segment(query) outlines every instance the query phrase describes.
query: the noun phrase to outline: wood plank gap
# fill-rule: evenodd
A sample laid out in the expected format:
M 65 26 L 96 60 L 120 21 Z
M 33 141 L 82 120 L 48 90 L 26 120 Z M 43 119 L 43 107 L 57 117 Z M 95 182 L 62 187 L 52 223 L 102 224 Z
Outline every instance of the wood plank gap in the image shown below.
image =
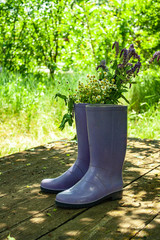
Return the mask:
M 158 168 L 159 166 L 160 168 L 160 164 L 158 165 L 152 169 L 151 169 L 137 178 L 133 180 L 129 183 L 125 185 L 124 184 L 123 190 L 125 188 L 136 181 L 142 177 L 143 177 L 152 171 Z
M 0 196 L 0 198 L 2 198 L 6 196 L 8 194 L 4 194 Z
M 34 216 L 38 214 L 36 213 L 26 218 L 21 221 L 18 222 L 10 227 L 10 229 L 11 229 L 26 221 L 30 219 Z M 40 213 L 50 209 L 51 208 L 55 206 L 55 204 L 54 204 L 50 206 L 44 209 L 43 209 L 40 211 L 38 212 Z M 6 229 L 5 229 L 1 231 L 0 232 L 1 233 L 7 232 L 6 231 Z
M 31 201 L 27 198 L 23 199 L 21 201 L 17 202 L 17 203 L 7 210 L 5 210 L 6 213 L 10 213 L 10 211 L 16 209 L 19 205 L 29 202 L 27 201 Z M 4 212 L 0 212 L 0 216 L 5 214 L 4 213 Z
M 131 237 L 128 239 L 130 240 L 137 236 L 140 232 L 146 228 L 146 226 L 150 224 L 160 213 L 159 211 L 157 214 L 152 217 L 152 218 L 147 221 L 146 222 L 145 226 L 138 231 Z
M 44 234 L 35 239 L 36 240 L 40 239 L 46 235 L 54 231 L 64 225 L 72 220 L 73 220 L 80 215 L 88 210 L 90 208 L 87 208 L 78 213 L 74 215 L 70 218 L 56 227 Z

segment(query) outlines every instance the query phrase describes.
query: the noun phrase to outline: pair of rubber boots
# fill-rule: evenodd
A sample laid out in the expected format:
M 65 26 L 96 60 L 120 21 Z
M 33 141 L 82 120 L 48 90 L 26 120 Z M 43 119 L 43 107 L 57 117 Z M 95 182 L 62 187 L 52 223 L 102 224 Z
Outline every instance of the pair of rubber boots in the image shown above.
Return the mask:
M 68 169 L 65 173 L 58 177 L 53 179 L 44 179 L 41 183 L 41 188 L 43 192 L 58 193 L 56 197 L 56 202 L 57 206 L 68 208 L 75 208 L 90 207 L 107 199 L 115 200 L 122 198 L 123 179 L 122 178 L 122 169 L 126 151 L 127 135 L 127 107 L 118 105 L 88 104 L 75 104 L 75 116 L 77 133 L 78 143 L 78 156 L 76 161 L 72 167 Z

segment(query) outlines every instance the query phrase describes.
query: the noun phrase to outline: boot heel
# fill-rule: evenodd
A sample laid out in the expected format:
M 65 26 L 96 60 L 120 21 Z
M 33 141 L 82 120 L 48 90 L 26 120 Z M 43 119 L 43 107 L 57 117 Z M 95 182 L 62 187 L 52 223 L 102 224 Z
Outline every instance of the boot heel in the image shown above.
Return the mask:
M 112 193 L 110 196 L 111 200 L 117 200 L 122 199 L 123 193 L 123 191 L 117 191 L 119 192 Z

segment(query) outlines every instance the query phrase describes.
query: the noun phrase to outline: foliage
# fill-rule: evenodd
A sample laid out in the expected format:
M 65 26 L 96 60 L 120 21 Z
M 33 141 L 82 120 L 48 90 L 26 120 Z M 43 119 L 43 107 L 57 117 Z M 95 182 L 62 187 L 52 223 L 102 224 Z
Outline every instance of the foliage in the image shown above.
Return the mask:
M 140 113 L 141 112 L 148 111 L 152 106 L 156 107 L 159 102 L 160 96 L 160 70 L 158 65 L 159 63 L 160 55 L 160 51 L 156 51 L 153 55 L 149 62 L 150 66 L 154 65 L 154 69 L 149 69 L 151 68 L 144 69 L 142 73 L 136 78 L 136 83 L 137 81 L 136 87 L 133 87 L 132 91 L 130 93 L 130 104 L 129 108 L 135 111 Z M 157 61 L 154 60 L 157 59 Z
M 128 133 L 129 137 L 134 137 L 144 139 L 160 139 L 160 123 L 159 125 L 160 119 L 160 102 L 155 106 L 150 106 L 147 111 L 136 114 L 138 113 L 133 110 L 128 113 Z
M 153 50 L 159 50 L 160 45 L 159 42 L 160 37 L 159 22 L 159 12 L 160 5 L 158 0 L 136 1 L 127 0 L 123 1 L 114 0 L 110 1 L 88 0 L 83 1 L 61 0 L 22 0 L 6 0 L 0 1 L 0 65 L 8 70 L 21 72 L 23 74 L 34 72 L 41 67 L 45 67 L 49 72 L 52 79 L 54 78 L 56 72 L 60 70 L 67 70 L 75 68 L 79 70 L 89 68 L 99 63 L 104 55 L 107 65 L 111 59 L 110 51 L 111 45 L 115 40 L 119 41 L 122 47 L 129 43 L 134 42 L 136 47 L 144 62 L 149 58 Z
M 6 155 L 15 152 L 20 151 L 42 144 L 63 138 L 69 137 L 74 137 L 74 124 L 68 131 L 68 127 L 64 130 L 63 135 L 58 129 L 59 119 L 61 119 L 63 115 L 64 111 L 64 106 L 63 102 L 56 103 L 54 96 L 57 90 L 56 90 L 59 85 L 55 85 L 47 75 L 42 76 L 36 75 L 29 75 L 25 78 L 20 74 L 11 74 L 8 72 L 2 72 L 0 75 L 0 139 L 1 145 L 0 156 Z M 59 74 L 55 76 L 56 80 L 60 80 L 67 79 L 71 81 L 73 86 L 73 82 L 77 77 L 77 73 L 66 73 L 64 74 Z M 68 85 L 63 84 L 63 88 L 66 93 Z
M 132 110 L 133 110 L 138 113 L 141 113 L 147 111 L 153 106 L 155 106 L 156 107 L 159 101 L 160 97 L 160 70 L 157 66 L 155 69 L 147 69 L 140 73 L 138 77 L 136 77 L 136 83 L 130 90 L 128 98 L 130 103 L 129 105 L 129 109 Z

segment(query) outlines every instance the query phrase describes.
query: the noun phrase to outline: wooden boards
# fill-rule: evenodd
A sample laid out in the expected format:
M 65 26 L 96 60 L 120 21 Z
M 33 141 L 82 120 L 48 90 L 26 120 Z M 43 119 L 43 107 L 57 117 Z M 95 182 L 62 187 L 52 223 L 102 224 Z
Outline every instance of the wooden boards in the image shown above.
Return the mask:
M 50 239 L 54 240 L 73 239 L 113 240 L 122 239 L 151 239 L 158 240 L 157 232 L 159 227 L 160 195 L 160 170 L 159 141 L 144 141 L 137 139 L 129 139 L 125 163 L 123 172 L 124 184 L 124 188 L 123 199 L 119 201 L 106 202 L 88 209 L 70 210 L 57 208 L 54 202 L 56 194 L 42 194 L 40 191 L 40 181 L 44 178 L 55 177 L 62 173 L 73 163 L 76 158 L 77 150 L 77 144 L 65 141 L 53 143 L 9 156 L 0 159 L 1 172 L 0 179 L 1 184 L 0 195 L 0 239 L 6 240 L 9 235 L 17 240 L 30 240 L 41 239 L 46 240 Z

